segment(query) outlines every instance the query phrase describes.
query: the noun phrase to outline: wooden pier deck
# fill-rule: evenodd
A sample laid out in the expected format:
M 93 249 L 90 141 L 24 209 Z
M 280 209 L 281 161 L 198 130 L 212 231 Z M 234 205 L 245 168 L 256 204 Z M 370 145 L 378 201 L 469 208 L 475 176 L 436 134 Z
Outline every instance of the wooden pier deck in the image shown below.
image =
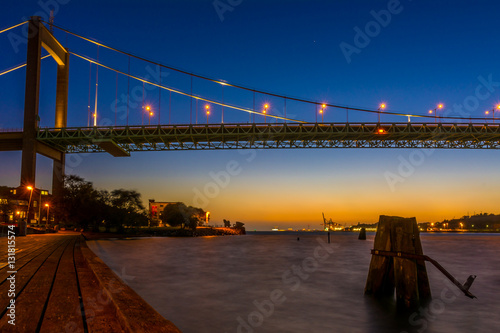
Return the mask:
M 7 260 L 7 237 L 0 238 L 0 332 L 180 332 L 172 323 L 161 316 L 115 274 L 86 246 L 85 241 L 79 233 L 61 232 L 57 234 L 31 235 L 24 237 L 16 237 L 15 286 L 15 297 L 8 296 L 11 288 L 10 269 Z M 15 325 L 10 324 L 9 309 L 10 299 L 15 299 Z

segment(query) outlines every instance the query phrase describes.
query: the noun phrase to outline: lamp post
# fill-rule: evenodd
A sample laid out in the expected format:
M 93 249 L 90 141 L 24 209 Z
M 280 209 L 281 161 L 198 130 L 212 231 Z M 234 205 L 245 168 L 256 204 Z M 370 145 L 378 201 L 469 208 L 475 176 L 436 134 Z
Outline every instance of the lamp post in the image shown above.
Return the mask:
M 206 213 L 206 224 L 208 228 L 208 224 L 210 212 L 208 210 Z
M 263 113 L 264 115 L 265 123 L 267 123 L 266 118 L 266 116 L 267 110 L 269 106 L 268 104 L 264 104 L 264 108 Z
M 143 107 L 148 114 L 149 118 L 149 126 L 150 124 L 150 120 L 152 115 L 153 115 L 151 111 L 151 107 L 148 105 L 144 106 L 146 107 L 143 106 Z
M 27 220 L 29 224 L 29 218 L 30 220 L 29 215 L 31 202 L 33 191 L 33 187 L 31 186 L 27 186 L 27 189 L 30 190 L 30 196 L 28 205 L 27 214 Z
M 439 110 L 443 108 L 444 107 L 442 103 L 441 103 L 439 104 L 438 104 L 436 108 L 433 110 L 429 110 L 429 114 L 430 114 L 434 113 L 435 119 L 435 123 L 437 123 L 437 112 L 438 108 Z M 440 121 L 441 123 L 441 120 Z
M 322 107 L 319 112 L 321 115 L 321 120 L 323 123 L 324 119 L 324 111 L 326 107 L 326 104 L 322 104 Z
M 496 109 L 500 110 L 500 104 L 498 105 L 494 108 L 491 110 L 493 119 L 493 123 L 495 123 L 495 111 Z M 485 115 L 488 115 L 490 111 L 485 111 Z M 485 120 L 486 122 L 486 118 L 485 116 Z
M 46 227 L 47 227 L 49 220 L 49 211 L 50 207 L 49 204 L 45 204 L 45 207 L 47 207 L 47 214 Z
M 386 104 L 384 103 L 380 104 L 380 105 L 378 109 L 378 123 L 380 123 L 380 115 L 381 111 L 382 111 L 386 108 Z
M 206 111 L 207 124 L 208 126 L 208 117 L 210 114 L 210 106 L 207 104 L 205 107 Z

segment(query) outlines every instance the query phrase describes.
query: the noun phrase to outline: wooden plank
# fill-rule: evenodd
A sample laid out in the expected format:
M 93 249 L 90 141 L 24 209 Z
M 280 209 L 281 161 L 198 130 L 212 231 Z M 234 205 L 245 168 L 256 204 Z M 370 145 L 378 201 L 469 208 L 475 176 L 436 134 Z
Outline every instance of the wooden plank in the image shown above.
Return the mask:
M 68 241 L 53 252 L 47 258 L 41 265 L 38 270 L 33 270 L 33 267 L 39 268 L 37 266 L 29 265 L 26 271 L 32 273 L 28 275 L 33 278 L 27 284 L 23 291 L 17 295 L 16 302 L 16 326 L 8 324 L 8 316 L 3 316 L 0 320 L 0 329 L 4 332 L 36 332 L 39 321 L 52 284 L 59 261 L 66 247 L 71 240 L 68 236 Z
M 388 296 L 393 296 L 395 286 L 394 282 L 393 261 L 391 257 L 372 256 L 367 281 L 365 288 L 365 295 Z M 380 216 L 374 243 L 374 249 L 377 250 L 391 251 L 392 246 L 391 241 L 391 236 L 390 232 L 393 226 L 392 221 L 385 216 Z
M 47 306 L 45 311 L 41 328 L 41 332 L 54 332 L 59 331 L 84 332 L 84 328 L 82 316 L 80 309 L 80 299 L 73 256 L 76 240 L 76 236 L 65 250 L 61 258 Z
M 51 243 L 38 246 L 37 248 L 23 256 L 18 257 L 16 252 L 16 260 L 15 265 L 18 272 L 22 270 L 24 266 L 28 264 L 37 257 L 44 254 L 50 253 L 56 249 L 59 246 L 66 241 L 64 238 L 58 240 Z M 10 270 L 7 266 L 0 269 L 0 285 L 4 283 L 6 279 L 10 274 L 6 272 Z
M 42 254 L 34 258 L 29 264 L 18 270 L 17 274 L 15 275 L 16 279 L 15 283 L 16 287 L 16 296 L 27 285 L 28 281 L 32 278 L 35 273 L 41 266 L 54 250 L 53 248 L 47 248 Z M 0 286 L 0 295 L 7 295 L 9 287 L 8 283 L 2 283 Z M 6 297 L 2 297 L 0 300 L 0 309 L 5 309 L 8 305 L 10 300 Z M 59 243 L 59 247 L 63 246 L 67 241 L 66 239 L 63 243 Z

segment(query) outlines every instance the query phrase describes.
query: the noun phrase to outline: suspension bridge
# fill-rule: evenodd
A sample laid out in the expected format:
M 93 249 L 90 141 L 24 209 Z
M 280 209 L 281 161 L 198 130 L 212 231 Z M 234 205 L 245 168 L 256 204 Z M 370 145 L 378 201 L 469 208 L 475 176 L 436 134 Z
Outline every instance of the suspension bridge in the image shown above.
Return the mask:
M 442 112 L 442 105 L 421 114 L 410 114 L 403 112 L 388 112 L 382 104 L 376 109 L 360 108 L 292 97 L 232 84 L 168 66 L 125 52 L 43 21 L 38 17 L 32 17 L 29 21 L 1 30 L 0 34 L 23 25 L 28 24 L 27 59 L 25 63 L 0 72 L 0 76 L 25 68 L 26 82 L 23 129 L 14 130 L 0 129 L 0 151 L 22 151 L 21 186 L 27 186 L 35 183 L 36 153 L 46 156 L 54 160 L 53 189 L 55 196 L 62 185 L 66 154 L 105 152 L 117 157 L 127 156 L 136 151 L 251 149 L 372 148 L 500 149 L 500 128 L 493 108 L 491 117 L 451 117 Z M 40 69 L 42 60 L 51 56 L 57 63 L 55 121 L 53 127 L 41 126 L 39 114 Z M 69 57 L 89 64 L 88 106 L 68 108 L 69 70 Z M 98 105 L 99 87 L 103 85 L 99 80 L 99 70 L 108 72 L 116 76 L 115 102 L 110 114 L 106 115 Z M 65 48 L 54 36 L 54 29 L 97 47 L 97 56 L 93 58 Z M 160 74 L 154 79 L 131 73 L 131 59 L 144 62 L 158 69 Z M 125 69 L 99 60 L 99 49 L 125 57 L 129 61 Z M 184 76 L 185 88 L 178 88 L 172 80 L 162 83 L 162 70 Z M 68 117 L 84 109 L 86 123 L 80 126 L 68 126 Z M 124 105 L 118 106 L 119 77 L 125 78 L 127 85 Z M 134 100 L 130 88 L 130 80 L 142 85 L 142 101 Z M 158 89 L 158 100 L 153 108 L 151 101 L 145 101 L 145 90 Z M 215 85 L 205 94 L 193 88 L 193 81 Z M 95 66 L 95 95 L 91 85 L 91 66 Z M 327 112 L 339 119 L 323 121 Z M 381 121 L 381 117 L 389 117 L 394 121 Z M 221 96 L 214 97 L 216 88 Z M 95 102 L 91 102 L 91 91 Z M 167 93 L 169 98 L 161 99 Z M 49 54 L 43 55 L 42 49 Z

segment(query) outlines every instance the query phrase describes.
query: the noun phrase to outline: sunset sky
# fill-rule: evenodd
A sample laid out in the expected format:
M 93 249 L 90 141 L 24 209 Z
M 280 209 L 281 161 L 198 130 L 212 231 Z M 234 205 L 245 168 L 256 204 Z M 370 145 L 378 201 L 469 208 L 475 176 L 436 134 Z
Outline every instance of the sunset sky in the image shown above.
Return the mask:
M 500 51 L 498 15 L 500 4 L 493 1 L 273 1 L 229 0 L 212 1 L 111 1 L 43 0 L 8 3 L 0 14 L 0 30 L 21 22 L 35 14 L 45 17 L 55 2 L 55 24 L 118 49 L 170 66 L 212 78 L 260 90 L 322 102 L 373 109 L 385 101 L 388 111 L 424 115 L 439 103 L 444 103 L 443 116 L 482 117 L 500 102 L 500 72 L 498 62 Z M 377 222 L 379 215 L 416 216 L 418 222 L 435 221 L 481 212 L 499 213 L 500 187 L 500 152 L 483 150 L 337 149 L 309 149 L 301 150 L 136 152 L 127 158 L 114 158 L 106 154 L 72 155 L 67 157 L 67 173 L 80 175 L 100 189 L 138 189 L 146 203 L 150 197 L 160 201 L 180 201 L 209 210 L 215 223 L 226 219 L 245 222 L 248 229 L 267 230 L 273 227 L 320 228 L 322 211 L 338 223 Z M 25 70 L 0 76 L 0 129 L 22 128 L 24 98 Z M 89 64 L 73 55 L 70 62 L 69 126 L 88 126 Z M 98 110 L 101 118 L 115 123 L 114 99 L 127 93 L 128 79 L 101 68 L 99 72 Z M 52 59 L 43 62 L 40 113 L 42 127 L 53 127 L 56 67 Z M 26 61 L 26 44 L 16 38 L 23 35 L 23 28 L 0 35 L 0 72 Z M 0 185 L 19 186 L 21 152 L 0 152 Z M 147 87 L 145 101 L 156 111 L 151 123 L 168 124 L 168 92 Z M 96 59 L 97 47 L 55 29 L 55 36 L 72 51 Z M 171 123 L 190 123 L 190 100 L 172 97 Z M 38 157 L 36 187 L 50 188 L 52 163 L 48 158 Z M 98 57 L 103 63 L 127 71 L 128 57 L 101 49 Z M 317 112 L 311 107 L 289 103 L 288 117 L 314 122 Z M 164 70 L 162 83 L 189 92 L 190 82 L 187 76 Z M 221 86 L 196 80 L 193 93 L 220 99 Z M 130 109 L 129 124 L 139 125 L 150 120 L 141 116 L 142 98 L 135 98 Z M 157 73 L 154 66 L 132 59 L 130 73 L 143 77 Z M 248 106 L 252 96 L 228 89 L 225 96 L 227 102 Z M 283 114 L 282 100 L 257 95 L 257 105 L 271 104 L 271 114 Z M 345 110 L 326 109 L 324 122 L 345 122 Z M 248 122 L 248 114 L 226 110 L 224 122 Z M 376 122 L 377 116 L 351 113 L 348 118 L 353 121 Z M 96 68 L 91 67 L 91 105 L 94 105 Z M 406 122 L 407 118 L 382 116 L 382 122 Z M 221 112 L 215 107 L 209 122 L 220 122 Z M 142 91 L 142 83 L 130 80 L 130 91 Z M 224 175 L 229 164 L 239 171 L 229 178 Z M 207 123 L 200 110 L 197 123 Z M 125 120 L 119 113 L 116 124 L 123 125 Z M 123 101 L 116 106 L 123 110 Z

